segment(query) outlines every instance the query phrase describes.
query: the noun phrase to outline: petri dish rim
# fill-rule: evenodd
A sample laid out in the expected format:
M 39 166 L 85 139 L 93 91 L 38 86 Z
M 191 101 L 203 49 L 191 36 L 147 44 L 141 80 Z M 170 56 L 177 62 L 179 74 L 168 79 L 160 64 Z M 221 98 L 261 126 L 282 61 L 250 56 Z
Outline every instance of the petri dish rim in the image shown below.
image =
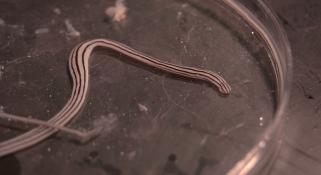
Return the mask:
M 258 140 L 257 144 L 246 154 L 244 158 L 237 163 L 227 174 L 229 175 L 244 174 L 246 175 L 251 174 L 265 174 L 269 172 L 274 163 L 282 144 L 282 130 L 284 123 L 284 114 L 286 110 L 289 98 L 291 88 L 292 72 L 292 58 L 291 49 L 285 31 L 272 9 L 266 3 L 261 0 L 257 1 L 248 1 L 248 2 L 232 0 L 225 0 L 221 2 L 231 9 L 234 13 L 238 15 L 250 26 L 257 32 L 266 45 L 270 53 L 270 62 L 273 68 L 276 82 L 276 87 L 277 91 L 276 95 L 277 103 L 273 121 L 266 129 Z M 252 5 L 255 9 L 251 8 L 248 4 Z M 257 14 L 259 13 L 264 14 L 260 16 Z

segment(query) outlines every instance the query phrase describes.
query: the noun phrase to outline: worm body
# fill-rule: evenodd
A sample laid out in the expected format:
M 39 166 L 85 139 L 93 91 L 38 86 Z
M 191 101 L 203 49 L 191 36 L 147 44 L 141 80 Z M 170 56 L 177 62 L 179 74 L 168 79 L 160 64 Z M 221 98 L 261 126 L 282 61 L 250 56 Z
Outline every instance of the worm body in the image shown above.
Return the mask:
M 88 92 L 89 82 L 89 60 L 93 50 L 97 47 L 102 47 L 111 49 L 125 55 L 129 58 L 141 63 L 145 64 L 163 71 L 174 74 L 179 76 L 207 81 L 217 87 L 220 92 L 224 94 L 230 94 L 231 88 L 227 82 L 223 78 L 217 74 L 209 71 L 183 66 L 173 64 L 164 62 L 142 53 L 131 48 L 123 44 L 113 41 L 105 39 L 94 39 L 77 45 L 72 51 L 69 58 L 69 69 L 72 79 L 73 87 L 71 96 L 63 108 L 48 121 L 49 124 L 45 126 L 39 126 L 17 137 L 4 141 L 0 143 L 0 157 L 6 155 L 16 152 L 39 143 L 58 131 L 57 127 L 50 127 L 51 125 L 56 126 L 65 126 L 70 120 L 74 118 L 84 104 Z

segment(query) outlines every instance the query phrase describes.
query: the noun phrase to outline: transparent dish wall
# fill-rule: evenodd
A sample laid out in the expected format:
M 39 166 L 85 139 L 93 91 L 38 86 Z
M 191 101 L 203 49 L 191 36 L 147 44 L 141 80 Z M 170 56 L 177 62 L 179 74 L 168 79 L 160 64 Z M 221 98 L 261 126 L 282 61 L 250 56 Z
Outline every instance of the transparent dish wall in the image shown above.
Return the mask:
M 273 119 L 268 127 L 264 132 L 258 142 L 254 147 L 235 167 L 230 170 L 228 174 L 267 174 L 270 172 L 282 144 L 282 130 L 284 121 L 283 117 L 288 101 L 291 87 L 292 69 L 292 58 L 290 46 L 288 42 L 286 34 L 275 14 L 265 2 L 261 1 L 232 1 L 227 0 L 223 2 L 232 9 L 240 16 L 260 35 L 261 39 L 265 41 L 267 49 L 270 53 L 269 58 L 272 65 L 276 83 L 275 84 L 277 92 L 276 95 L 276 101 L 277 103 Z
M 88 129 L 103 125 L 105 128 L 98 137 L 86 144 L 82 145 L 69 140 L 63 133 L 53 136 L 41 143 L 12 155 L 1 159 L 17 160 L 22 172 L 27 175 L 37 172 L 41 174 L 94 174 L 98 173 L 115 174 L 229 174 L 264 174 L 270 170 L 282 144 L 283 115 L 285 111 L 290 89 L 291 71 L 291 54 L 287 38 L 274 13 L 263 1 L 237 1 L 230 0 L 216 1 L 180 0 L 173 1 L 153 0 L 144 0 L 126 1 L 127 12 L 124 21 L 120 23 L 109 19 L 104 13 L 106 8 L 114 5 L 114 1 L 105 1 L 71 0 L 67 2 L 59 1 L 43 3 L 38 2 L 20 3 L 15 1 L 3 4 L 0 14 L 4 14 L 6 23 L 0 28 L 0 55 L 6 56 L 1 58 L 0 105 L 5 112 L 47 120 L 62 108 L 71 93 L 70 79 L 66 67 L 69 53 L 74 46 L 83 41 L 96 38 L 106 38 L 118 41 L 164 61 L 214 71 L 223 76 L 232 87 L 232 93 L 228 96 L 221 96 L 215 89 L 206 84 L 168 75 L 138 64 L 126 61 L 121 54 L 98 51 L 93 55 L 90 68 L 90 90 L 87 104 L 79 115 L 68 127 Z M 1 130 L 0 142 L 15 137 L 32 128 L 32 126 L 20 124 L 14 127 L 6 127 L 7 121 Z M 80 34 L 76 37 L 70 36 L 65 25 L 66 19 Z M 23 10 L 24 17 L 15 17 L 14 14 L 21 14 Z

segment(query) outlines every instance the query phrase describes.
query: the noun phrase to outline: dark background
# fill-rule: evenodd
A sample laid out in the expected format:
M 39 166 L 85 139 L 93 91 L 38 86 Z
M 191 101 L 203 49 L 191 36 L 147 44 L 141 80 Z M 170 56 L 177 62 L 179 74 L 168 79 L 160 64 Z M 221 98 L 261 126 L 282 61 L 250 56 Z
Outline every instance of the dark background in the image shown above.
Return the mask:
M 286 115 L 287 120 L 285 131 L 285 138 L 282 150 L 274 168 L 271 174 L 280 175 L 295 174 L 299 175 L 312 174 L 321 174 L 321 120 L 320 116 L 321 112 L 321 26 L 321 1 L 317 0 L 269 0 L 273 8 L 281 20 L 286 30 L 293 52 L 293 56 L 294 72 L 291 97 L 288 111 Z M 19 173 L 19 166 L 13 168 L 9 166 L 17 165 L 18 160 L 11 158 L 0 166 L 4 167 L 8 166 L 12 171 L 7 174 L 15 174 Z M 105 165 L 106 172 L 116 175 L 120 173 L 115 167 Z M 21 42 L 19 45 L 19 52 L 23 53 L 28 47 L 28 43 Z M 68 96 L 68 92 L 62 92 L 63 87 L 56 87 L 55 91 L 61 92 L 61 96 Z M 11 5 L 6 6 L 4 5 L 0 9 L 10 12 Z M 43 45 L 54 38 L 45 38 L 42 42 Z M 53 43 L 58 49 L 61 44 L 58 40 Z M 67 49 L 59 51 L 59 55 L 67 54 Z M 12 21 L 19 23 L 19 15 L 12 19 Z M 44 10 L 39 12 L 40 15 L 50 14 Z M 19 36 L 19 28 L 16 28 L 14 35 Z M 61 103 L 67 99 L 60 99 L 55 103 Z M 50 51 L 54 51 L 53 48 L 41 48 Z M 95 157 L 97 153 L 93 152 L 89 157 Z M 59 170 L 54 170 L 50 173 L 58 174 Z M 0 0 L 1 4 L 7 4 L 5 0 Z M 170 155 L 169 159 L 175 159 L 175 155 Z M 54 62 L 54 64 L 58 65 L 64 62 Z M 57 108 L 51 110 L 58 110 L 61 106 L 54 106 Z M 33 23 L 32 16 L 28 22 Z M 22 40 L 28 40 L 28 38 L 18 38 Z M 20 86 L 24 87 L 24 82 L 21 82 Z M 31 6 L 25 10 L 32 10 Z M 62 78 L 66 83 L 69 80 Z M 18 60 L 23 62 L 25 58 Z M 33 160 L 38 158 L 33 156 Z M 40 77 L 40 84 L 42 80 Z
M 292 49 L 294 70 L 293 83 L 288 115 L 287 130 L 285 139 L 288 144 L 288 149 L 292 151 L 289 160 L 279 161 L 280 168 L 283 166 L 283 170 L 279 170 L 277 174 L 320 174 L 320 170 L 321 148 L 320 144 L 321 139 L 320 135 L 321 133 L 320 126 L 321 118 L 320 119 L 321 110 L 321 28 L 320 24 L 321 20 L 321 2 L 317 0 L 309 0 L 305 1 L 297 0 L 285 0 L 281 1 L 271 0 L 272 6 L 285 26 Z

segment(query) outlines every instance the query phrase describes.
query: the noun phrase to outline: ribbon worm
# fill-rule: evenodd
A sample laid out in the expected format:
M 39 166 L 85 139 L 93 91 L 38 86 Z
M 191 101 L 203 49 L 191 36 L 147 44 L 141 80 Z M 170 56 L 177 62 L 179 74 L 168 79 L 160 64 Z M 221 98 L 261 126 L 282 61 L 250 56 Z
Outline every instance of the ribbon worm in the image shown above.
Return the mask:
M 229 94 L 231 90 L 230 86 L 222 77 L 215 73 L 208 71 L 190 67 L 176 65 L 169 63 L 163 62 L 133 49 L 123 44 L 114 41 L 103 39 L 94 39 L 80 44 L 73 49 L 69 58 L 69 69 L 72 79 L 73 86 L 71 95 L 69 99 L 62 109 L 49 120 L 45 122 L 35 119 L 29 120 L 22 117 L 0 112 L 0 117 L 27 123 L 40 125 L 39 126 L 23 134 L 0 143 L 0 157 L 16 152 L 34 145 L 44 140 L 58 131 L 63 131 L 72 134 L 80 135 L 78 137 L 85 137 L 94 135 L 98 133 L 98 129 L 94 130 L 88 134 L 83 134 L 71 129 L 64 127 L 70 120 L 74 118 L 84 104 L 88 92 L 89 82 L 89 61 L 92 51 L 97 47 L 101 47 L 110 49 L 125 55 L 130 59 L 160 70 L 166 72 L 183 77 L 201 80 L 208 82 L 217 87 L 222 94 Z

